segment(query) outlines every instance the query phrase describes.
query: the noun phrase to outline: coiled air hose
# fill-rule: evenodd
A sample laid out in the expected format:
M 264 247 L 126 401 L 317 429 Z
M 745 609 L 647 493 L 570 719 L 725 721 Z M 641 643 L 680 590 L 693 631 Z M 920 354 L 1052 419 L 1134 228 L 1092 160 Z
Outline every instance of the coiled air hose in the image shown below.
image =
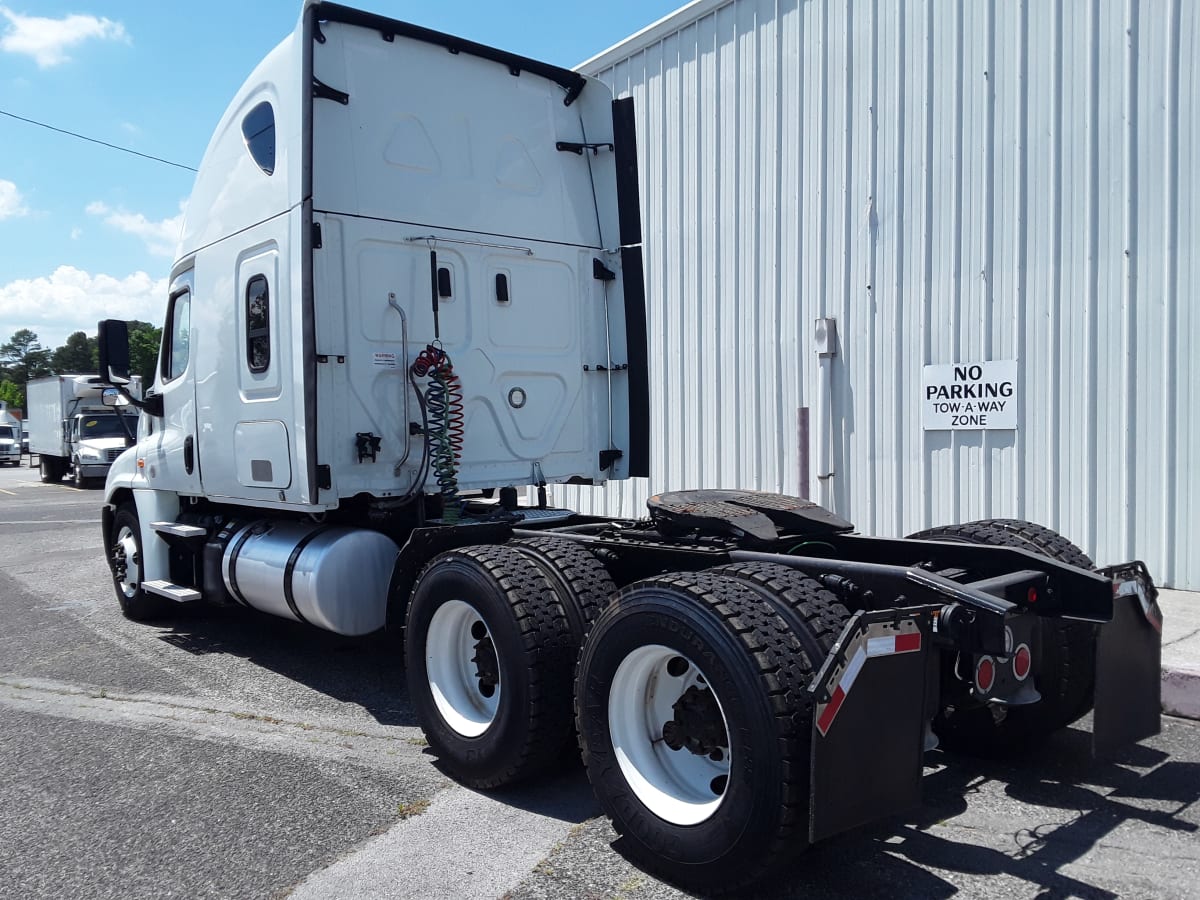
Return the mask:
M 462 501 L 459 495 L 457 477 L 464 437 L 463 393 L 461 383 L 446 352 L 437 344 L 429 344 L 417 357 L 410 368 L 413 377 L 429 379 L 423 397 L 423 407 L 426 414 L 425 432 L 426 458 L 434 473 L 442 500 L 442 517 L 444 522 L 453 523 L 460 521 Z

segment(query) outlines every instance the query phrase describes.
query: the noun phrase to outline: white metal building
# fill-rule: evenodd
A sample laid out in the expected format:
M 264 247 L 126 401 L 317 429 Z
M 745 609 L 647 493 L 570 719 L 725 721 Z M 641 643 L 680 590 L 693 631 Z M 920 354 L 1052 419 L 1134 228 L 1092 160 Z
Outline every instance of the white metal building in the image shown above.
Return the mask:
M 652 373 L 652 478 L 598 489 L 568 488 L 567 502 L 609 514 L 640 515 L 648 488 L 745 487 L 804 494 L 823 500 L 866 532 L 897 536 L 933 524 L 1009 515 L 1060 529 L 1103 563 L 1144 557 L 1160 584 L 1200 589 L 1200 422 L 1192 392 L 1200 386 L 1200 306 L 1193 300 L 1200 276 L 1200 4 L 1181 1 L 965 2 L 898 0 L 698 0 L 580 66 L 637 101 Z M 1015 428 L 927 429 L 925 365 L 1016 360 Z M 836 355 L 820 357 L 817 319 L 836 319 Z

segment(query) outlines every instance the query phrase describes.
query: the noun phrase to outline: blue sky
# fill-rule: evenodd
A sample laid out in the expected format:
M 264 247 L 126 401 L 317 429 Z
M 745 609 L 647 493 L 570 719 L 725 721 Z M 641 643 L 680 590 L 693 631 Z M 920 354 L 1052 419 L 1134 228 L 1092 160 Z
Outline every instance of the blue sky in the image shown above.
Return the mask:
M 301 0 L 204 0 L 200 3 L 80 0 L 0 0 L 0 110 L 195 167 L 225 106 L 257 61 L 293 28 L 301 8 Z M 193 173 L 101 147 L 0 115 L 0 343 L 20 328 L 32 328 L 46 347 L 56 347 L 75 329 L 93 333 L 100 317 L 138 318 L 160 324 L 181 209 L 191 189 Z M 353 5 L 568 67 L 573 66 L 680 7 L 683 0 L 607 0 L 603 3 L 445 1 L 435 4 L 362 0 Z

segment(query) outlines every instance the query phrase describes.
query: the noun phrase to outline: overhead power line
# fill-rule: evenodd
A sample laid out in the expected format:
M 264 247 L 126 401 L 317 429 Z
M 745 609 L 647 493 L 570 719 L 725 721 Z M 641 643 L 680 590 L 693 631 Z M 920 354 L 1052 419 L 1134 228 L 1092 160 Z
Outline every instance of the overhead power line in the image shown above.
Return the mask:
M 46 123 L 14 114 L 10 112 L 0 109 L 0 114 L 30 124 L 86 141 L 104 146 L 109 148 L 185 170 L 196 172 L 196 168 L 128 148 L 50 125 Z

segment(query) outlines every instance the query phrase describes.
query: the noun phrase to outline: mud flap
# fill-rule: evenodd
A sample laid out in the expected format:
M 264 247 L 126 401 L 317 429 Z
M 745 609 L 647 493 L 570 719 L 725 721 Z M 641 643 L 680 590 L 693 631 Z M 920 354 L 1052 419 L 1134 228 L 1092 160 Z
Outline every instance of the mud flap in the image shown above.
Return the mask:
M 921 803 L 921 780 L 926 727 L 931 711 L 928 705 L 928 686 L 937 675 L 932 644 L 932 607 L 857 613 L 852 617 L 809 689 L 815 700 L 810 775 L 810 841 L 816 841 L 884 817 L 909 810 Z
M 1122 747 L 1158 733 L 1161 729 L 1161 639 L 1162 617 L 1156 601 L 1157 592 L 1144 564 L 1137 562 L 1101 570 L 1114 580 L 1114 607 L 1112 621 L 1101 626 L 1096 644 L 1096 676 L 1093 721 L 1093 754 L 1098 757 L 1111 756 Z

